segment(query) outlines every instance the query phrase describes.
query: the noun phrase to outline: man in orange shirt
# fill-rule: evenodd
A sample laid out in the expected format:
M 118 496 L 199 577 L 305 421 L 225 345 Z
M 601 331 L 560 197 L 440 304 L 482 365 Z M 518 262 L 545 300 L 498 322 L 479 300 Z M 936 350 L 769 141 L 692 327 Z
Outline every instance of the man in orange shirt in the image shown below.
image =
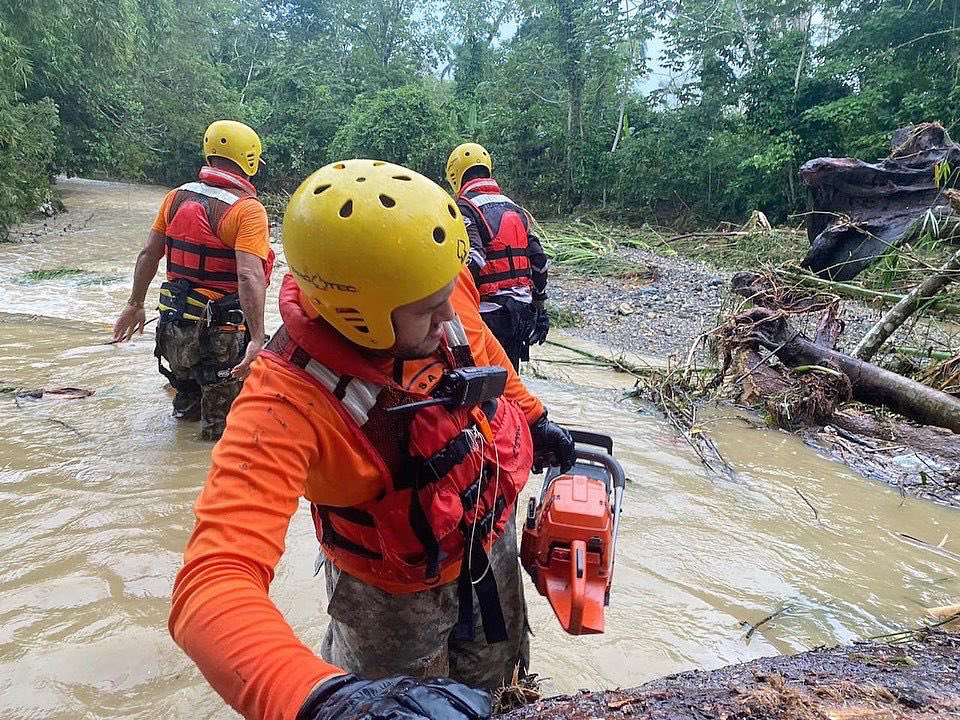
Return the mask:
M 506 682 L 527 664 L 526 616 L 518 562 L 515 520 L 516 501 L 533 465 L 573 466 L 575 449 L 569 433 L 550 420 L 541 402 L 529 393 L 479 314 L 479 296 L 467 269 L 468 239 L 458 207 L 437 184 L 407 169 L 381 161 L 353 160 L 326 166 L 305 180 L 290 199 L 282 229 L 289 270 L 280 293 L 281 327 L 253 365 L 212 456 L 212 467 L 195 508 L 197 522 L 174 586 L 169 627 L 174 640 L 192 657 L 212 686 L 247 719 L 346 720 L 363 718 L 481 720 L 490 716 L 489 691 Z M 310 503 L 324 566 L 330 621 L 319 655 L 299 641 L 269 598 L 269 589 L 291 519 L 302 496 Z
M 264 299 L 273 261 L 267 214 L 248 178 L 256 174 L 261 158 L 261 142 L 254 130 L 236 121 L 216 121 L 207 128 L 203 145 L 207 164 L 199 172 L 199 182 L 191 182 L 167 193 L 136 263 L 132 293 L 114 328 L 114 342 L 129 340 L 135 332 L 144 332 L 144 298 L 161 259 L 166 256 L 166 281 L 162 286 L 156 350 L 159 370 L 175 389 L 174 418 L 201 421 L 201 437 L 217 441 L 223 432 L 228 411 L 264 341 Z M 167 360 L 171 369 L 163 368 L 162 358 Z

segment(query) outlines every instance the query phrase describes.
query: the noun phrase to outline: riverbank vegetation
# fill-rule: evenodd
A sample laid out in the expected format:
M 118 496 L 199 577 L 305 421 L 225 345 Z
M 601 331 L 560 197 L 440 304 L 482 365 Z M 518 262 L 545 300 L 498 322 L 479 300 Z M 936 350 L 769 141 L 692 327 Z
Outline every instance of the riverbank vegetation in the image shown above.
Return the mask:
M 180 182 L 196 170 L 200 129 L 217 117 L 237 117 L 259 129 L 269 161 L 258 181 L 265 190 L 290 191 L 307 173 L 336 157 L 373 156 L 400 162 L 439 179 L 448 149 L 467 137 L 488 145 L 506 187 L 542 216 L 595 209 L 616 218 L 693 229 L 728 221 L 741 224 L 758 208 L 776 225 L 806 206 L 795 170 L 807 158 L 824 155 L 872 158 L 887 155 L 889 135 L 898 126 L 935 120 L 953 128 L 960 113 L 958 0 L 823 0 L 661 0 L 641 4 L 632 0 L 495 0 L 482 6 L 460 0 L 202 0 L 184 5 L 163 0 L 63 0 L 54 14 L 43 2 L 0 3 L 0 162 L 0 228 L 50 200 L 49 181 L 57 172 L 163 183 Z

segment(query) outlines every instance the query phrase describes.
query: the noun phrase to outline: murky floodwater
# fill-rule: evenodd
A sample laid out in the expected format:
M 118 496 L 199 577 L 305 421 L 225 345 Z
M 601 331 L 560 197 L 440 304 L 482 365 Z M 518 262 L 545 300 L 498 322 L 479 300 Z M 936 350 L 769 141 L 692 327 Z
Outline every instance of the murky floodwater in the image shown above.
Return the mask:
M 123 346 L 105 345 L 115 315 L 126 300 L 132 266 L 163 193 L 162 189 L 71 180 L 62 184 L 71 213 L 49 222 L 48 233 L 27 244 L 0 246 L 0 385 L 26 388 L 78 386 L 97 390 L 86 400 L 0 398 L 0 718 L 228 718 L 232 716 L 166 634 L 169 589 L 193 520 L 191 505 L 204 479 L 211 447 L 195 439 L 196 426 L 178 425 L 169 416 L 169 399 L 152 357 L 152 335 Z M 898 531 L 960 550 L 960 515 L 862 479 L 815 455 L 785 433 L 752 430 L 734 419 L 716 421 L 711 430 L 740 475 L 737 481 L 712 480 L 666 423 L 619 399 L 623 377 L 587 367 L 544 365 L 555 380 L 529 380 L 559 421 L 612 434 L 630 478 L 622 526 L 616 583 L 605 636 L 565 637 L 543 599 L 530 595 L 535 672 L 552 679 L 552 690 L 636 684 L 654 676 L 695 667 L 702 668 L 877 634 L 917 623 L 922 606 L 955 602 L 960 591 L 957 563 L 897 540 Z M 271 594 L 306 643 L 318 648 L 324 625 L 322 583 L 311 576 L 316 542 L 307 512 L 297 514 Z M 791 609 L 746 640 L 742 620 L 755 622 L 787 603 Z M 63 267 L 84 271 L 58 279 L 29 283 L 25 272 Z M 268 330 L 276 329 L 275 283 L 270 296 Z M 819 525 L 794 488 L 816 505 L 823 523 Z

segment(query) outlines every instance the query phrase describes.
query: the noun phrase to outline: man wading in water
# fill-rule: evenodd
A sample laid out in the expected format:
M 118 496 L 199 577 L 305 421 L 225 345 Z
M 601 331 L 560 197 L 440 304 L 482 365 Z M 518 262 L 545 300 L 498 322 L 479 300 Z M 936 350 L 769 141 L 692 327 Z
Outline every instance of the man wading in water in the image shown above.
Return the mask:
M 199 182 L 190 182 L 166 194 L 145 246 L 138 256 L 130 298 L 114 327 L 114 342 L 124 342 L 145 327 L 144 299 L 162 258 L 166 257 L 166 282 L 162 283 L 155 351 L 160 371 L 175 389 L 173 417 L 185 420 L 201 420 L 201 437 L 216 441 L 223 433 L 227 413 L 264 341 L 264 298 L 273 262 L 267 214 L 248 178 L 256 174 L 261 160 L 261 140 L 251 128 L 237 121 L 216 121 L 204 133 L 203 150 L 208 164 L 199 171 Z M 163 358 L 171 368 L 163 367 Z
M 468 237 L 456 203 L 434 182 L 405 168 L 380 161 L 352 160 L 323 167 L 307 179 L 292 196 L 284 217 L 283 242 L 289 269 L 280 293 L 281 328 L 254 363 L 212 457 L 212 467 L 195 508 L 197 522 L 174 586 L 169 626 L 175 641 L 193 658 L 211 685 L 247 719 L 349 720 L 354 718 L 476 720 L 490 716 L 490 696 L 471 688 L 495 689 L 527 665 L 528 643 L 515 526 L 516 499 L 534 463 L 570 468 L 575 460 L 571 434 L 548 419 L 542 403 L 528 392 L 478 313 L 479 296 L 467 269 Z M 330 621 L 318 656 L 297 638 L 267 594 L 290 521 L 302 496 L 308 500 L 321 546 Z

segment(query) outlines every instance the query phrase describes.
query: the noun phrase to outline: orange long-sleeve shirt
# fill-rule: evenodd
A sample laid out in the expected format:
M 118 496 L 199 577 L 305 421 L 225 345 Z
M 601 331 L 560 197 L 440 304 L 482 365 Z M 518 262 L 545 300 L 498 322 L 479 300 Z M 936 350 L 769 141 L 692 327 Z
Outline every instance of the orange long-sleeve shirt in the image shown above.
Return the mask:
M 267 594 L 277 563 L 283 553 L 287 527 L 302 495 L 312 502 L 342 506 L 373 499 L 384 489 L 376 469 L 352 443 L 352 433 L 326 398 L 312 383 L 277 363 L 260 356 L 229 414 L 225 434 L 213 450 L 211 471 L 195 506 L 197 522 L 186 549 L 184 564 L 174 583 L 169 629 L 176 642 L 188 653 L 217 692 L 248 719 L 292 720 L 310 691 L 322 680 L 342 672 L 301 643 Z M 542 404 L 526 390 L 500 346 L 478 315 L 479 296 L 468 272 L 461 273 L 451 299 L 464 326 L 477 365 L 502 365 L 509 373 L 506 395 L 517 402 L 531 423 L 544 413 Z M 417 369 L 416 363 L 409 363 L 405 381 L 411 381 Z

